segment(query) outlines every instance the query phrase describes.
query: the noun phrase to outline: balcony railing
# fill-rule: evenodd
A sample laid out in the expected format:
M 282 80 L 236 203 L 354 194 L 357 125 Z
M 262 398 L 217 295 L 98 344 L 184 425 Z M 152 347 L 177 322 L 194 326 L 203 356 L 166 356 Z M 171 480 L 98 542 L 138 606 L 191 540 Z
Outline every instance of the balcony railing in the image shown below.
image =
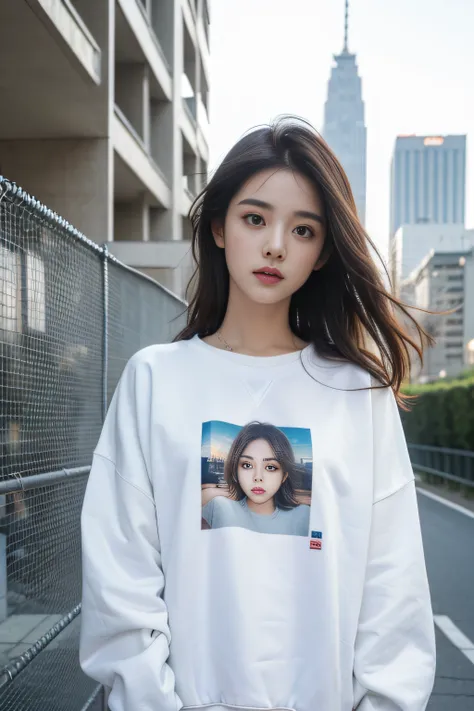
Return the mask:
M 209 142 L 210 132 L 210 125 L 209 121 L 208 112 L 204 103 L 200 95 L 199 94 L 197 101 L 197 121 L 200 128 L 206 141 Z
M 160 56 L 160 57 L 171 76 L 172 74 L 172 67 L 168 61 L 163 50 L 159 39 L 154 28 L 153 23 L 152 11 L 147 9 L 148 5 L 147 7 L 141 0 L 136 0 L 139 8 L 148 26 L 152 40 L 153 41 Z
M 197 120 L 196 105 L 196 100 L 194 96 L 192 97 L 183 97 L 183 105 L 187 113 L 195 125 Z
M 56 13 L 53 5 L 50 9 L 51 17 L 55 17 L 55 22 L 61 25 L 60 20 L 61 14 L 60 10 L 61 4 L 75 25 L 76 30 L 75 34 L 76 38 L 82 37 L 84 41 L 81 42 L 82 51 L 86 53 L 92 67 L 95 77 L 96 82 L 100 84 L 101 76 L 101 49 L 74 5 L 70 0 L 60 0 L 60 4 L 56 8 Z
M 114 109 L 116 116 L 129 132 L 137 144 L 146 155 L 152 166 L 167 185 L 168 183 L 166 177 L 153 156 L 142 138 L 131 123 L 117 104 L 115 104 Z

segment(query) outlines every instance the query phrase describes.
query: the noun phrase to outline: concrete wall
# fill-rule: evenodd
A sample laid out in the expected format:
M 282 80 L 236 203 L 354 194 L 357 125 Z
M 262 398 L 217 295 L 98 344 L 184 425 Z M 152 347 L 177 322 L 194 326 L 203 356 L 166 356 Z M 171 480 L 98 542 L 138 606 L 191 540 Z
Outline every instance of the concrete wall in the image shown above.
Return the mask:
M 109 154 L 111 147 L 107 138 L 95 139 L 67 139 L 43 140 L 0 141 L 0 173 L 6 176 L 70 222 L 91 239 L 100 243 L 107 240 L 111 230 L 111 222 L 108 208 L 109 202 Z
M 173 240 L 182 240 L 181 205 L 183 190 L 182 178 L 183 174 L 182 158 L 183 152 L 183 140 L 181 128 L 183 108 L 181 94 L 181 81 L 184 63 L 183 48 L 183 22 L 181 4 L 175 2 L 173 6 L 173 96 L 172 104 L 173 118 L 173 134 L 172 145 L 173 157 L 172 192 L 173 208 L 170 215 L 171 219 L 169 234 Z
M 136 201 L 132 203 L 115 203 L 114 218 L 114 241 L 144 241 L 148 240 L 149 234 L 149 208 L 144 199 L 141 201 Z

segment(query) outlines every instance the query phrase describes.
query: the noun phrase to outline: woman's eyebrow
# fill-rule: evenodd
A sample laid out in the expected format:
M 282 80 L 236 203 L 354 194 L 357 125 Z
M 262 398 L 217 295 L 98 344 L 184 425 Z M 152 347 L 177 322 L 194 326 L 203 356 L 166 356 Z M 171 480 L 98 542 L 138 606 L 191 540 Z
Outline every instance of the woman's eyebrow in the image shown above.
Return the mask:
M 275 457 L 270 457 L 268 458 L 263 458 L 262 461 L 277 461 L 278 463 L 278 459 Z M 254 460 L 254 459 L 255 458 L 250 455 L 241 454 L 241 458 L 244 458 Z
M 294 214 L 297 217 L 299 217 L 311 219 L 322 224 L 324 224 L 324 218 L 319 215 L 316 213 L 309 211 L 302 210 L 298 211 L 295 211 Z
M 261 200 L 252 198 L 246 198 L 248 199 L 244 199 L 237 204 L 240 205 L 247 205 L 260 207 L 271 210 L 274 209 L 272 205 L 271 204 Z
M 248 198 L 239 202 L 238 205 L 246 205 L 260 207 L 264 209 L 273 210 L 274 206 L 264 201 L 258 199 L 252 198 Z M 302 210 L 293 212 L 296 217 L 301 217 L 311 219 L 318 222 L 324 225 L 324 220 L 321 216 L 316 213 L 310 211 Z

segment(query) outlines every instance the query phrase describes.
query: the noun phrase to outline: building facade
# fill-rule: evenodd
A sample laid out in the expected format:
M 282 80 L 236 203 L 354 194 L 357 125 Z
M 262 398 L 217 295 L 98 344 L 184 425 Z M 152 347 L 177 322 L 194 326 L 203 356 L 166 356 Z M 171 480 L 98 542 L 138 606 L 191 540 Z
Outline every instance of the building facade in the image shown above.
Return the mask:
M 466 230 L 463 225 L 438 224 L 420 224 L 416 225 L 404 225 L 395 232 L 393 252 L 394 262 L 394 283 L 398 294 L 400 286 L 420 264 L 429 252 L 433 249 L 437 252 L 445 252 L 462 251 L 474 246 L 474 229 Z
M 366 172 L 367 132 L 365 124 L 365 109 L 362 97 L 362 82 L 359 76 L 356 55 L 348 51 L 348 0 L 346 0 L 345 29 L 344 47 L 341 53 L 334 56 L 335 64 L 332 68 L 328 86 L 328 93 L 324 111 L 324 123 L 322 135 L 343 165 L 351 184 L 360 221 L 365 226 L 366 212 Z
M 391 164 L 390 237 L 389 254 L 390 260 L 393 266 L 395 239 L 395 234 L 400 227 L 408 225 L 456 225 L 464 227 L 465 221 L 466 146 L 466 136 L 420 136 L 397 136 Z
M 57 212 L 95 242 L 108 243 L 110 251 L 121 260 L 151 276 L 181 296 L 193 267 L 190 256 L 190 226 L 186 216 L 193 199 L 205 183 L 208 163 L 209 99 L 209 0 L 41 0 L 0 0 L 0 55 L 4 67 L 0 119 L 0 172 Z
M 474 333 L 474 248 L 469 249 L 446 252 L 431 250 L 419 266 L 402 285 L 402 296 L 404 300 L 419 308 L 438 312 L 450 310 L 454 313 L 443 315 L 425 314 L 414 310 L 414 316 L 435 339 L 435 345 L 425 351 L 424 366 L 413 374 L 418 382 L 429 382 L 442 377 L 455 377 L 471 364 Z

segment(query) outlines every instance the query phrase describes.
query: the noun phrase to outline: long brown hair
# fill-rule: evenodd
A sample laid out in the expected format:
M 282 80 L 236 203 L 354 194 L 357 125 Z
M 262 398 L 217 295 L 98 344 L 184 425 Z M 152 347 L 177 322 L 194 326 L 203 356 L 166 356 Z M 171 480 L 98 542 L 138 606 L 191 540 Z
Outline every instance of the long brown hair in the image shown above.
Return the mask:
M 301 483 L 302 473 L 295 460 L 291 443 L 283 432 L 272 424 L 253 421 L 244 426 L 234 440 L 231 447 L 225 463 L 224 475 L 229 488 L 230 498 L 239 501 L 245 498 L 245 494 L 238 480 L 238 469 L 241 457 L 247 446 L 255 440 L 262 439 L 268 443 L 272 450 L 283 471 L 287 476 L 274 497 L 276 506 L 281 509 L 288 510 L 296 507 L 299 503 L 295 497 L 295 491 Z
M 340 358 L 358 365 L 370 373 L 382 386 L 392 388 L 400 405 L 405 408 L 409 397 L 401 395 L 400 388 L 410 371 L 410 348 L 423 360 L 423 344 L 433 342 L 431 337 L 414 318 L 406 306 L 386 289 L 381 275 L 370 253 L 370 246 L 383 265 L 379 252 L 358 219 L 355 202 L 347 176 L 333 152 L 311 124 L 295 116 L 283 116 L 270 125 L 253 129 L 237 142 L 224 159 L 191 207 L 190 216 L 193 228 L 192 253 L 197 265 L 187 289 L 187 296 L 192 292 L 189 304 L 187 325 L 173 340 L 189 339 L 197 334 L 201 337 L 215 333 L 223 322 L 227 306 L 229 287 L 229 275 L 224 251 L 215 244 L 211 227 L 213 221 L 224 222 L 230 201 L 248 179 L 262 170 L 287 168 L 305 175 L 318 189 L 324 203 L 327 231 L 323 255 L 329 253 L 329 258 L 320 270 L 312 272 L 307 281 L 290 299 L 289 323 L 294 335 L 313 345 L 324 356 Z M 419 337 L 419 342 L 413 340 L 400 323 L 403 317 L 413 326 Z

